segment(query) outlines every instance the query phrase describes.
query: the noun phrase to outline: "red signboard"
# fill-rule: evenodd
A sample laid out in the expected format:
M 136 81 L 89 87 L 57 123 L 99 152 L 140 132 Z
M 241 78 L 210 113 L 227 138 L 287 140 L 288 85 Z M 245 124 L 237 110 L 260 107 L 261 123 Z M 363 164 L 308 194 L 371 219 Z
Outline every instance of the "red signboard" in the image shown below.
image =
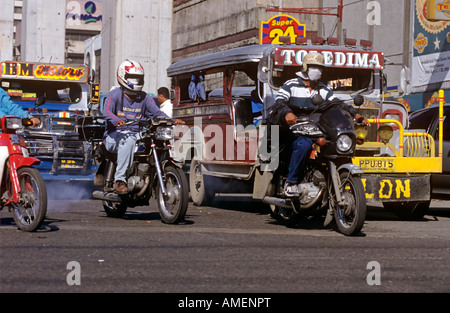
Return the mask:
M 297 37 L 305 37 L 306 29 L 305 24 L 301 24 L 294 18 L 288 15 L 280 14 L 282 15 L 277 15 L 265 22 L 261 22 L 260 37 L 260 44 L 281 44 L 279 37 L 282 36 L 287 36 L 291 38 L 291 43 L 295 43 Z
M 325 66 L 330 67 L 340 67 L 358 69 L 384 69 L 384 53 L 380 52 L 355 50 L 338 50 L 322 48 L 307 49 L 299 48 L 275 48 L 275 65 L 292 66 L 301 66 L 303 57 L 309 52 L 313 51 L 321 53 L 324 56 Z

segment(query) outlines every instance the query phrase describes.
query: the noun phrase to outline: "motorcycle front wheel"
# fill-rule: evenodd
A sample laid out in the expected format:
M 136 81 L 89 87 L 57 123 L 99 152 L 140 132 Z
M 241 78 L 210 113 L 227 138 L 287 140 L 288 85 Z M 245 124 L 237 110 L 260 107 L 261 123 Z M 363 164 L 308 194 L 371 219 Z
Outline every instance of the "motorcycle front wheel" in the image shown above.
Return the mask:
M 361 230 L 365 221 L 366 213 L 366 204 L 365 191 L 360 177 L 354 176 L 348 172 L 340 172 L 341 188 L 341 192 L 343 199 L 343 205 L 340 205 L 334 200 L 334 218 L 339 231 L 343 234 L 347 236 L 358 234 Z
M 13 214 L 14 220 L 19 229 L 30 232 L 35 231 L 40 228 L 44 221 L 47 210 L 47 194 L 45 182 L 37 169 L 30 167 L 23 167 L 17 170 L 17 174 L 20 186 L 19 201 L 11 203 L 13 210 Z M 9 195 L 11 197 L 12 184 L 9 183 L 10 188 Z
M 160 184 L 157 187 L 157 201 L 160 215 L 164 222 L 170 224 L 176 224 L 183 220 L 187 210 L 189 198 L 188 183 L 185 173 L 179 168 L 168 166 L 165 169 L 165 178 L 164 185 L 165 183 L 166 196 L 163 195 Z

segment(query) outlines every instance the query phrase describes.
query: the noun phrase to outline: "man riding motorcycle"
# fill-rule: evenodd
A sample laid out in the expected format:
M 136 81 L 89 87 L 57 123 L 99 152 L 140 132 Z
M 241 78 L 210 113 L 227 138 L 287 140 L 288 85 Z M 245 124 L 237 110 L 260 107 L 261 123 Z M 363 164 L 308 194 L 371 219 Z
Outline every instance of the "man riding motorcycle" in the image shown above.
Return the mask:
M 149 118 L 164 117 L 169 118 L 166 114 L 159 109 L 152 98 L 142 91 L 144 83 L 144 70 L 142 66 L 139 62 L 131 60 L 126 60 L 119 65 L 117 72 L 117 80 L 120 87 L 111 91 L 105 107 L 106 129 L 103 141 L 107 150 L 118 154 L 116 171 L 114 176 L 115 182 L 114 187 L 116 194 L 125 194 L 129 193 L 126 181 L 126 171 L 131 166 L 134 154 L 135 143 L 140 137 L 138 124 L 126 124 L 126 120 L 139 120 Z
M 359 118 L 362 116 L 351 106 L 345 104 L 335 97 L 330 89 L 320 81 L 325 66 L 323 54 L 315 52 L 310 52 L 303 58 L 301 71 L 297 72 L 298 77 L 290 80 L 286 81 L 279 91 L 274 105 L 271 110 L 268 121 L 272 124 L 277 124 L 281 126 L 281 131 L 286 132 L 285 136 L 281 134 L 280 138 L 287 138 L 287 143 L 292 151 L 288 171 L 288 176 L 284 189 L 286 197 L 298 197 L 300 196 L 297 184 L 302 180 L 304 173 L 305 165 L 311 150 L 313 143 L 308 137 L 302 136 L 295 136 L 289 131 L 289 127 L 297 123 L 298 116 L 307 115 L 313 111 L 330 109 L 329 105 L 316 107 L 311 101 L 312 97 L 318 94 L 323 98 L 324 102 L 334 107 L 338 106 L 343 109 L 349 112 L 352 117 Z M 367 119 L 364 119 L 363 124 L 367 124 Z

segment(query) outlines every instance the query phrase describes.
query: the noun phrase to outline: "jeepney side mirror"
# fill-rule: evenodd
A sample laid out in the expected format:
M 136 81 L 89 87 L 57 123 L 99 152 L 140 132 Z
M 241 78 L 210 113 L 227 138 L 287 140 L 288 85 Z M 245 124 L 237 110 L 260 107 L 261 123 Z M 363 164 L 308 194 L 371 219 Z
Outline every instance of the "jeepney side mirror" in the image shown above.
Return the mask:
M 41 105 L 45 104 L 46 100 L 45 101 L 45 96 L 41 95 L 42 96 L 38 96 L 35 101 L 35 107 L 41 106 Z
M 95 79 L 96 73 L 94 69 L 92 69 L 91 71 L 90 69 L 89 76 L 89 82 L 92 83 L 96 80 Z
M 258 69 L 257 76 L 259 81 L 263 83 L 268 83 L 269 81 L 269 70 L 268 57 L 262 57 L 258 65 Z

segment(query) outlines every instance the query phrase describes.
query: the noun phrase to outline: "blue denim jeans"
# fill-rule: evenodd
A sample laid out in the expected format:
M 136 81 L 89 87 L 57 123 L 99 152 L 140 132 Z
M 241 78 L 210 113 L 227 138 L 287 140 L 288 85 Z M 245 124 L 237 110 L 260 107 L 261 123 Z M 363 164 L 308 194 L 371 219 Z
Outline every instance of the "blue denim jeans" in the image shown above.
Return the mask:
M 291 145 L 292 150 L 287 181 L 289 183 L 295 184 L 300 182 L 303 178 L 303 172 L 310 154 L 313 143 L 311 139 L 307 137 L 299 136 L 294 139 Z
M 130 168 L 133 160 L 135 148 L 135 144 L 139 137 L 139 134 L 127 132 L 121 132 L 118 131 L 110 133 L 104 140 L 105 147 L 108 151 L 112 152 L 117 153 L 117 165 L 115 175 L 115 181 L 121 181 L 126 182 L 126 172 L 128 168 Z

